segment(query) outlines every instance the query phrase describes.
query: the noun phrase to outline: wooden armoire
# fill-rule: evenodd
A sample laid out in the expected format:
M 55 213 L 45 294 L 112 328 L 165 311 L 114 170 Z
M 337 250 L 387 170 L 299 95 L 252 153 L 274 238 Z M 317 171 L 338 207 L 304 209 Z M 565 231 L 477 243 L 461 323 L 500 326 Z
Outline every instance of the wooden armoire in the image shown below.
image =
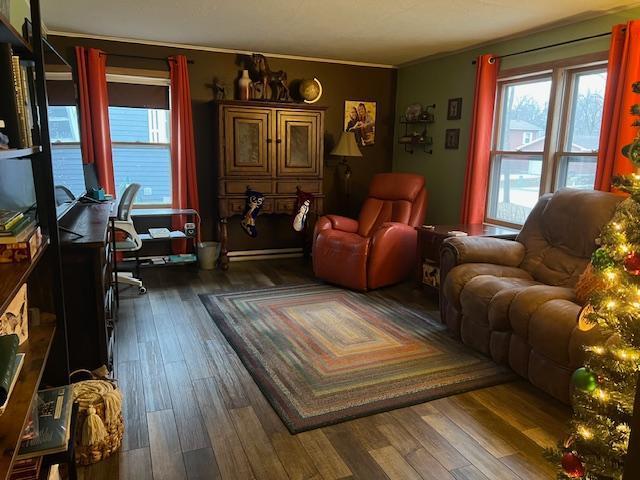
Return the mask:
M 229 217 L 242 214 L 245 206 L 245 196 L 247 189 L 259 191 L 266 196 L 260 214 L 294 214 L 297 189 L 314 194 L 310 215 L 315 216 L 322 214 L 324 197 L 323 188 L 323 149 L 325 108 L 305 104 L 226 100 L 215 102 L 217 138 L 218 142 L 218 190 L 219 224 L 221 247 L 219 266 L 224 269 L 228 269 L 228 234 L 227 227 Z

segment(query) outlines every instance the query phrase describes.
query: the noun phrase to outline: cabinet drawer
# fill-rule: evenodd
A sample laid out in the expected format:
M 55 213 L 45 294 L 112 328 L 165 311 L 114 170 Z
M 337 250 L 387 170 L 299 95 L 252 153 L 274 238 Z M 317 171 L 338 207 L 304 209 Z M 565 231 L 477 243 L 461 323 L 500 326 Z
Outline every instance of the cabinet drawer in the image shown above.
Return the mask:
M 279 198 L 275 200 L 275 213 L 293 214 L 296 202 L 295 198 Z
M 291 180 L 289 181 L 277 181 L 276 186 L 276 193 L 281 194 L 295 194 L 298 187 L 303 191 L 310 193 L 321 193 L 322 182 L 318 180 L 318 181 L 303 180 L 299 181 Z
M 229 216 L 237 215 L 241 215 L 244 211 L 246 202 L 245 199 L 239 198 L 235 199 L 230 199 L 226 200 L 227 212 Z M 273 213 L 273 199 L 265 199 L 262 207 L 261 212 L 266 213 Z
M 264 194 L 268 193 L 272 193 L 272 181 L 252 180 L 247 180 L 249 179 L 241 181 L 226 181 L 224 189 L 226 194 L 244 194 L 248 186 L 253 190 L 260 192 Z

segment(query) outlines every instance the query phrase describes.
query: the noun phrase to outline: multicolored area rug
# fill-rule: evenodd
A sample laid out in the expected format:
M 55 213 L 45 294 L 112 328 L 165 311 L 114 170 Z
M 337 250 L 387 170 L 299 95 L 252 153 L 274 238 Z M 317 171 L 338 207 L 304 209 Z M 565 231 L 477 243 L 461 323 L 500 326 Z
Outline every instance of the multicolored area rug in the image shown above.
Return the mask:
M 292 433 L 298 432 L 371 414 L 512 380 L 516 377 L 511 371 L 474 352 L 447 336 L 442 325 L 424 310 L 410 307 L 373 293 L 363 294 L 319 284 L 269 288 L 249 291 L 200 295 L 211 316 L 237 353 L 264 394 Z

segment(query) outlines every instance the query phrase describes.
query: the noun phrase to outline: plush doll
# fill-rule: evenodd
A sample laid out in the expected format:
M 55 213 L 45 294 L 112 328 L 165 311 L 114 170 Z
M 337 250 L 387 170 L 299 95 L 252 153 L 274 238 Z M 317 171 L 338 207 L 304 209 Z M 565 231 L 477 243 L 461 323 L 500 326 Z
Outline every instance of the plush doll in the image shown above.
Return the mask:
M 264 201 L 264 196 L 262 193 L 247 189 L 246 194 L 246 202 L 241 225 L 244 230 L 249 236 L 253 238 L 257 237 L 256 219 Z
M 296 193 L 297 195 L 295 214 L 293 220 L 293 227 L 295 231 L 300 232 L 304 230 L 313 199 L 313 195 L 309 193 L 303 191 L 298 188 Z

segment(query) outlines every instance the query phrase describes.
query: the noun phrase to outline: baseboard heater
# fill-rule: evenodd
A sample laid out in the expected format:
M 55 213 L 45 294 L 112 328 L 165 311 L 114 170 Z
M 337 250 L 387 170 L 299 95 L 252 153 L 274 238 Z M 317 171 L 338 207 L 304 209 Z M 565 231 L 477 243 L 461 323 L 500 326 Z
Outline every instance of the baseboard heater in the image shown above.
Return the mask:
M 265 249 L 254 250 L 234 251 L 228 253 L 229 262 L 247 261 L 267 259 L 298 258 L 303 256 L 303 249 L 298 247 L 298 248 Z

